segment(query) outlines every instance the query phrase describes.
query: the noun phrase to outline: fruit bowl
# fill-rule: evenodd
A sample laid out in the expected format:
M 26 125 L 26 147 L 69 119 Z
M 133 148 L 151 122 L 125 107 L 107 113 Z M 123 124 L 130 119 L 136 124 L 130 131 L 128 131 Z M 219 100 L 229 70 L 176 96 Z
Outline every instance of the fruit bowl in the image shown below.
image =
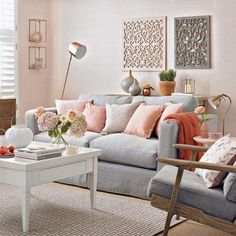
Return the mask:
M 13 145 L 8 145 L 10 146 L 5 147 L 7 146 L 0 146 L 0 158 L 10 158 L 14 157 L 14 151 L 15 149 Z

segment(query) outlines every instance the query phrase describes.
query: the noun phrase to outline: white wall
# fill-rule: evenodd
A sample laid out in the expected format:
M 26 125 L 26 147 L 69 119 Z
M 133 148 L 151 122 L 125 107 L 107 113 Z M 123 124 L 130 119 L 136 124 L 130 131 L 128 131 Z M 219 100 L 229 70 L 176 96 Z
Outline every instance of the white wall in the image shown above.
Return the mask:
M 236 136 L 236 127 L 232 121 L 236 115 L 236 86 L 234 81 L 236 60 L 235 58 L 236 52 L 235 41 L 236 43 L 236 13 L 235 15 L 236 4 L 236 0 L 226 0 L 222 1 L 216 0 L 132 0 L 101 0 L 97 1 L 93 0 L 72 0 L 68 1 L 62 0 L 49 0 L 49 5 L 50 9 L 49 22 L 51 26 L 51 32 L 49 42 L 52 49 L 49 56 L 50 62 L 50 71 L 45 77 L 35 78 L 38 84 L 48 79 L 50 82 L 50 104 L 54 105 L 54 99 L 60 97 L 69 58 L 68 45 L 73 41 L 78 41 L 86 45 L 88 49 L 87 53 L 83 59 L 72 61 L 65 97 L 66 98 L 77 98 L 79 93 L 121 93 L 120 82 L 128 74 L 122 71 L 122 32 L 121 23 L 123 18 L 167 16 L 167 46 L 167 64 L 168 68 L 174 68 L 174 17 L 181 16 L 206 15 L 211 15 L 212 25 L 211 41 L 212 43 L 212 69 L 202 70 L 178 70 L 177 83 L 177 91 L 181 90 L 181 81 L 185 76 L 186 72 L 190 74 L 192 78 L 196 80 L 196 93 L 210 95 L 225 93 L 231 96 L 233 100 L 233 106 L 227 119 L 226 130 Z M 141 83 L 145 81 L 151 82 L 158 93 L 158 72 L 137 72 L 133 74 Z M 42 99 L 42 102 L 47 102 L 45 97 L 49 90 L 43 90 L 31 104 L 36 103 L 37 99 Z M 44 2 L 39 9 L 46 8 L 46 0 L 42 1 L 24 0 L 25 4 L 33 5 L 37 2 Z M 26 78 L 32 83 L 33 78 Z M 226 107 L 222 106 L 221 114 Z M 26 75 L 29 76 L 28 70 Z M 30 104 L 28 102 L 25 107 Z M 35 73 L 35 76 L 40 74 Z

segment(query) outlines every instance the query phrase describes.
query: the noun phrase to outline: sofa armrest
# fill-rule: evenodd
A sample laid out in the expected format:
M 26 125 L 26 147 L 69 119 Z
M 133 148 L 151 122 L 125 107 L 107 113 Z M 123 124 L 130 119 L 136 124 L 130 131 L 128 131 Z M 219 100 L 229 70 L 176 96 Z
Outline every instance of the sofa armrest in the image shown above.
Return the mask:
M 159 157 L 162 156 L 173 158 L 177 158 L 178 151 L 172 146 L 177 143 L 178 133 L 179 128 L 178 123 L 176 120 L 167 120 L 162 122 L 161 123 L 161 128 L 160 126 L 161 131 L 161 135 L 159 138 L 158 155 Z M 165 164 L 159 163 L 158 163 L 157 167 L 157 171 L 159 171 L 164 165 Z
M 40 132 L 38 128 L 37 119 L 36 119 L 34 114 L 36 110 L 37 109 L 32 109 L 27 111 L 26 110 L 25 117 L 25 125 L 32 130 L 34 136 L 35 135 L 40 133 Z M 50 108 L 46 108 L 43 110 L 48 111 L 55 112 L 56 114 L 56 108 L 54 107 Z

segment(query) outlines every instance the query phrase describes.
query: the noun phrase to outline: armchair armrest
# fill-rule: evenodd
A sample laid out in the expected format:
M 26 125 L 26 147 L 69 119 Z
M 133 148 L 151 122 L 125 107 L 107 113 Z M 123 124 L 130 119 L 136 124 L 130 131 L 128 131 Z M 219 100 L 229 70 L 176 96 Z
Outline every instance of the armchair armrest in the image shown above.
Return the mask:
M 179 149 L 190 150 L 200 152 L 205 152 L 209 149 L 208 148 L 201 146 L 192 145 L 184 144 L 174 144 L 173 147 Z
M 32 109 L 27 111 L 26 110 L 25 117 L 25 125 L 32 130 L 33 134 L 35 135 L 40 133 L 39 129 L 38 128 L 37 119 L 36 119 L 34 114 L 36 110 L 37 109 Z M 50 108 L 45 108 L 45 111 L 49 111 L 57 113 L 56 112 L 56 108 L 54 107 Z
M 227 165 L 223 164 L 217 164 L 204 162 L 190 161 L 175 159 L 162 157 L 158 157 L 160 158 L 157 158 L 159 162 L 171 165 L 173 165 L 184 168 L 185 167 L 197 168 L 214 170 L 228 172 L 236 173 L 236 167 L 234 166 Z

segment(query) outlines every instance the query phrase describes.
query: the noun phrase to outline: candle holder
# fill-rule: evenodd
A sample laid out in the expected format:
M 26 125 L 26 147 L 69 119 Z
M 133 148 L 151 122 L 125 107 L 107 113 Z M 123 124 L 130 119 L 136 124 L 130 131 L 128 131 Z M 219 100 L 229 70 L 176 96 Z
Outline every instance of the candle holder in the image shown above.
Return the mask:
M 195 80 L 192 80 L 190 75 L 188 74 L 187 74 L 185 79 L 183 81 L 183 90 L 185 94 L 194 94 L 195 92 Z

